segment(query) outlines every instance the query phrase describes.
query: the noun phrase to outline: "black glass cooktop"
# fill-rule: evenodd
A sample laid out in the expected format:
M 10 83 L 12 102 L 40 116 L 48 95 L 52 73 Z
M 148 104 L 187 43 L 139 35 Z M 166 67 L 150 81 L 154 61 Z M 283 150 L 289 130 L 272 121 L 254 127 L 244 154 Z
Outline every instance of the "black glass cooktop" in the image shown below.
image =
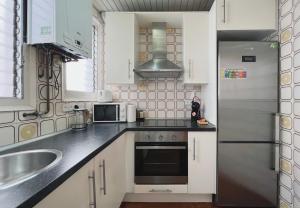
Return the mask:
M 187 127 L 186 122 L 191 122 L 188 120 L 170 119 L 165 119 L 161 120 L 157 119 L 146 119 L 143 121 L 139 121 L 138 120 L 137 125 L 147 127 Z

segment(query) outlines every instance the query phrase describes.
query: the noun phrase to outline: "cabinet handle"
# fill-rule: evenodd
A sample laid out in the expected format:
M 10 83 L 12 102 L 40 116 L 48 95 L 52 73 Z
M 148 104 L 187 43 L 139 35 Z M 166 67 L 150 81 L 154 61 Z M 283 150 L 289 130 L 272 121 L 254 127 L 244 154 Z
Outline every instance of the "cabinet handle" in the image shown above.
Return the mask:
M 190 58 L 189 60 L 189 78 L 191 78 L 191 62 L 192 62 Z
M 193 138 L 193 159 L 195 162 L 196 158 L 196 151 L 195 153 L 196 150 L 195 145 L 196 147 L 195 142 L 195 138 Z
M 106 191 L 106 176 L 105 163 L 105 159 L 104 161 L 103 159 L 102 164 L 99 165 L 100 169 L 101 167 L 103 171 L 103 187 L 100 187 L 100 191 L 104 191 L 103 192 L 105 196 L 107 192 Z
M 223 23 L 226 23 L 226 0 L 223 0 Z
M 128 78 L 131 79 L 131 72 L 130 74 L 131 68 L 131 62 L 129 58 L 128 60 Z
M 169 189 L 152 189 L 148 192 L 155 193 L 170 193 L 173 191 Z
M 92 181 L 93 195 L 93 202 L 90 202 L 90 207 L 94 207 L 94 208 L 98 207 L 96 205 L 96 186 L 95 177 L 95 173 L 93 170 L 92 174 L 93 175 L 88 177 L 90 181 L 91 179 Z

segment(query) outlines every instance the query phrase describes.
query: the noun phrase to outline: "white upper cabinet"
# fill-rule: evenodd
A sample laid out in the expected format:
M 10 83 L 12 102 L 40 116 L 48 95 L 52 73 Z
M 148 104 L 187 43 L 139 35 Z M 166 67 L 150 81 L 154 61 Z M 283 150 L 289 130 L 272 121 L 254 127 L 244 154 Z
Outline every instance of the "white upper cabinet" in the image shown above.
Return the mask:
M 136 59 L 135 59 L 137 51 L 136 48 L 136 41 L 138 41 L 138 29 L 135 14 L 131 13 L 125 13 L 107 12 L 105 18 L 105 67 L 107 74 L 107 83 L 112 84 L 134 84 L 134 73 L 133 71 L 135 64 Z
M 217 0 L 217 26 L 218 30 L 277 30 L 277 0 Z
M 208 26 L 209 19 L 208 12 L 189 12 L 187 13 L 183 13 L 183 54 L 184 76 L 184 83 L 191 84 L 204 84 L 208 83 L 209 58 L 209 24 Z
M 217 145 L 216 132 L 189 132 L 188 135 L 188 193 L 195 194 L 212 194 L 216 193 L 216 160 L 217 150 L 216 152 Z

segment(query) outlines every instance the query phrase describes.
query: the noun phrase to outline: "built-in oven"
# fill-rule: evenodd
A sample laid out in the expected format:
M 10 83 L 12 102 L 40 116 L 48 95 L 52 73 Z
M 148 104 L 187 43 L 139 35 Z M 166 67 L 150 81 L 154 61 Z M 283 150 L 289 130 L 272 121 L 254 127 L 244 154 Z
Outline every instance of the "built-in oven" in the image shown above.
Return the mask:
M 178 131 L 153 131 L 149 132 L 136 132 L 135 137 L 135 184 L 188 184 L 188 161 L 187 138 L 187 132 Z

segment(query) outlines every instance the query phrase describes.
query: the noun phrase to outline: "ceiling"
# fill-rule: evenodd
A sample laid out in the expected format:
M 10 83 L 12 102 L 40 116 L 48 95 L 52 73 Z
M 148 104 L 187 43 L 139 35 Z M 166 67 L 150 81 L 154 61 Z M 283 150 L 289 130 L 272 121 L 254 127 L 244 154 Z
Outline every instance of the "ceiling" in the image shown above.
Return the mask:
M 210 10 L 214 0 L 94 0 L 96 5 L 97 9 L 101 11 L 206 11 Z

